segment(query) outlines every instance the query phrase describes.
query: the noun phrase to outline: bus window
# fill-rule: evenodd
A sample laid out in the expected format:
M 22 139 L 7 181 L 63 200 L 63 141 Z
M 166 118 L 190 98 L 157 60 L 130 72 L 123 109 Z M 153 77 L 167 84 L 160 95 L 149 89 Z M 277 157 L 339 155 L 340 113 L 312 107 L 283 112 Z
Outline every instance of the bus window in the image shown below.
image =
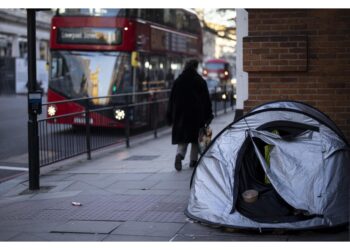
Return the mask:
M 183 14 L 184 14 L 182 10 L 177 10 L 176 13 L 176 27 L 179 31 L 180 30 L 183 28 L 184 24 Z
M 58 61 L 57 59 L 53 59 L 51 62 L 51 77 L 57 78 L 55 77 L 57 77 L 58 67 Z
M 60 8 L 57 13 L 58 15 L 65 16 L 125 16 L 126 14 L 126 9 L 121 9 L 101 8 L 88 8 L 78 9 L 66 8 Z

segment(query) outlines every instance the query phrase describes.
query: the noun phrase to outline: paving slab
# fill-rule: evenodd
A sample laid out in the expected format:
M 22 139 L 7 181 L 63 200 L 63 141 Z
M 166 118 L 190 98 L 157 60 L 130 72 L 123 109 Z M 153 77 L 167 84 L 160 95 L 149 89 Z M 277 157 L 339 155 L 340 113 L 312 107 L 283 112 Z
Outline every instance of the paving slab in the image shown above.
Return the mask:
M 65 180 L 76 181 L 86 181 L 97 180 L 101 180 L 105 178 L 111 176 L 107 174 L 89 174 L 83 173 L 81 174 L 69 174 L 65 179 Z
M 64 191 L 77 191 L 94 192 L 99 191 L 103 193 L 103 192 L 107 194 L 111 192 L 109 192 L 101 188 L 95 186 L 88 183 L 83 182 L 79 181 L 77 181 L 73 183 L 65 188 Z
M 18 195 L 23 192 L 23 191 L 28 190 L 28 184 L 27 182 L 23 182 L 21 183 L 20 183 L 15 186 L 14 186 L 10 189 L 2 196 L 7 197 L 12 197 L 16 195 Z
M 48 241 L 52 242 L 59 241 L 95 241 L 101 241 L 107 236 L 104 234 L 89 234 L 69 233 L 21 233 L 17 235 L 10 239 L 12 241 Z
M 146 242 L 167 242 L 171 240 L 171 237 L 167 237 L 149 236 L 140 236 L 118 235 L 108 235 L 107 237 L 103 239 L 103 241 L 112 242 L 110 241 L 117 242 L 141 242 L 139 241 Z
M 53 171 L 48 174 L 44 175 L 41 176 L 41 181 L 50 182 L 56 182 L 64 180 L 69 180 L 69 178 L 71 175 L 72 174 L 68 174 L 60 173 L 60 171 Z
M 21 195 L 9 197 L 1 197 L 0 204 L 0 208 L 6 206 L 8 206 L 10 204 L 19 202 L 26 201 L 35 195 L 33 194 L 30 194 L 26 195 Z
M 240 235 L 242 234 L 237 235 L 233 233 L 231 234 L 225 234 L 227 235 L 220 234 L 202 235 L 192 234 L 188 235 L 178 234 L 171 240 L 174 241 L 232 241 L 257 242 L 255 241 L 264 242 L 287 241 L 287 237 L 285 236 L 275 237 L 271 236 L 251 235 Z
M 170 180 L 172 181 L 162 181 L 155 185 L 153 188 L 158 189 L 167 189 L 184 190 L 189 191 L 189 187 L 190 183 L 188 180 L 182 180 L 176 181 Z
M 74 211 L 67 209 L 46 209 L 36 213 L 32 216 L 32 220 L 38 221 L 42 221 L 61 222 L 66 222 L 74 218 L 76 211 Z
M 61 191 L 63 192 L 58 192 L 40 193 L 35 195 L 30 199 L 35 200 L 54 199 L 61 198 L 69 197 L 73 197 L 80 193 L 82 191 Z
M 238 241 L 287 241 L 287 235 L 282 234 L 278 234 L 268 233 L 262 234 L 257 231 L 244 231 L 236 229 L 230 229 L 222 227 L 215 227 L 198 223 L 191 222 L 187 224 L 178 232 L 178 236 L 177 240 L 187 238 L 195 240 L 205 240 L 205 238 L 213 239 L 217 239 L 219 241 L 233 240 Z
M 223 233 L 219 230 L 221 229 L 205 226 L 198 223 L 195 223 L 191 221 L 192 222 L 185 224 L 178 233 L 180 234 L 189 236 L 194 235 L 209 236 L 215 233 L 216 232 L 217 234 L 221 234 Z
M 110 214 L 109 220 L 126 222 L 127 221 L 138 221 L 145 212 L 137 210 L 138 211 L 115 211 Z
M 175 190 L 172 194 L 162 199 L 163 202 L 182 202 L 187 206 L 189 198 L 189 192 L 185 192 L 182 190 Z
M 187 205 L 181 202 L 169 202 L 159 201 L 161 202 L 157 202 L 154 206 L 150 207 L 150 211 L 170 212 L 179 212 L 183 213 L 183 212 L 187 206 Z
M 0 224 L 0 235 L 2 235 L 6 229 L 6 232 L 23 232 L 38 233 L 49 232 L 54 228 L 60 225 L 65 222 L 40 221 L 31 220 L 26 220 L 6 221 L 1 221 Z
M 167 223 L 149 222 L 145 222 L 127 221 L 119 226 L 117 229 L 112 232 L 113 236 L 114 234 L 121 235 L 130 235 L 147 236 L 151 236 L 170 237 L 176 234 L 176 232 L 185 224 L 183 223 Z
M 165 212 L 147 211 L 139 217 L 138 221 L 149 222 L 168 222 L 181 223 L 185 223 L 187 222 L 187 218 L 184 214 L 183 212 Z
M 113 176 L 113 179 L 117 180 L 130 181 L 137 181 L 148 180 L 148 177 L 153 174 L 145 173 L 132 173 L 134 174 L 126 173 L 122 173 L 124 174 L 120 174 Z M 157 182 L 157 179 L 156 180 Z
M 18 232 L 8 231 L 1 231 L 0 229 L 0 241 L 7 241 L 14 237 L 18 234 L 19 234 Z M 2 230 L 4 230 L 3 228 Z
M 110 188 L 109 191 L 114 193 L 117 194 L 136 195 L 171 195 L 174 191 L 170 189 L 152 189 L 154 188 L 148 189 L 144 188 L 142 189 L 123 189 L 113 190 L 113 192 Z
M 238 241 L 232 237 L 224 236 L 219 236 L 211 237 L 207 235 L 205 236 L 198 235 L 200 236 L 194 235 L 177 235 L 170 241 L 178 242 L 182 242 L 195 241 L 199 242 L 212 241 Z
M 150 174 L 145 180 L 151 180 L 174 181 L 187 181 L 189 184 L 191 177 L 192 171 L 188 170 L 183 170 L 179 172 L 175 172 L 177 173 L 175 175 L 174 172 L 171 172 Z M 191 173 L 189 173 L 190 171 Z
M 45 186 L 52 187 L 50 190 L 50 192 L 60 192 L 64 190 L 65 190 L 65 188 L 75 183 L 72 181 L 67 181 L 63 180 L 57 181 L 47 181 L 44 179 L 43 178 L 40 184 L 41 186 Z
M 142 181 L 144 180 L 136 181 L 128 181 L 120 180 L 122 181 L 117 181 L 117 182 L 107 187 L 106 190 L 113 191 L 131 189 L 141 189 L 139 190 L 145 189 L 149 189 L 155 186 L 160 182 L 156 180 Z
M 98 221 L 97 221 L 70 221 L 66 223 L 55 228 L 51 230 L 51 232 L 62 233 L 98 233 L 107 234 L 109 233 L 118 227 L 121 223 L 121 222 Z
M 112 174 L 114 175 L 109 174 L 109 177 L 106 177 L 102 179 L 92 180 L 94 179 L 88 180 L 79 180 L 79 182 L 85 183 L 92 186 L 99 188 L 104 189 L 109 186 L 117 182 L 119 180 L 116 178 L 117 174 Z

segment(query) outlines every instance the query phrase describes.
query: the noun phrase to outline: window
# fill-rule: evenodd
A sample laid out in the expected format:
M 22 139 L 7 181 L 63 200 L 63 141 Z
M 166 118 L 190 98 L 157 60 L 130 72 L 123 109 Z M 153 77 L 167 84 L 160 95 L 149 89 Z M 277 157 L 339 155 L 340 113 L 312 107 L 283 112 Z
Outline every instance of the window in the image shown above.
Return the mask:
M 184 20 L 183 16 L 184 14 L 182 10 L 177 10 L 176 13 L 176 29 L 181 30 L 183 28 L 184 24 Z
M 11 56 L 12 53 L 11 48 L 11 42 L 10 44 L 7 40 L 3 39 L 0 39 L 0 56 L 3 57 L 7 57 Z
M 68 16 L 125 16 L 126 14 L 126 9 L 120 9 L 100 8 L 92 8 L 74 9 L 70 9 L 61 8 L 57 10 L 57 15 Z
M 63 76 L 63 58 L 59 57 L 53 56 L 51 66 L 51 77 L 53 78 L 57 78 Z
M 169 9 L 164 9 L 164 17 L 163 15 L 164 21 L 163 19 L 164 23 L 164 24 L 169 25 L 170 25 L 173 19 L 171 15 L 171 10 Z
M 39 59 L 44 60 L 46 60 L 47 62 L 48 56 L 48 47 L 47 42 L 43 41 L 40 41 L 39 54 Z
M 206 63 L 205 66 L 205 68 L 212 70 L 221 70 L 225 69 L 225 64 L 223 63 Z
M 20 58 L 27 58 L 28 54 L 27 41 L 21 41 L 19 42 Z
M 201 29 L 201 27 L 196 16 L 191 14 L 187 14 L 189 15 L 187 17 L 189 21 L 188 22 L 187 29 L 189 32 L 198 34 Z

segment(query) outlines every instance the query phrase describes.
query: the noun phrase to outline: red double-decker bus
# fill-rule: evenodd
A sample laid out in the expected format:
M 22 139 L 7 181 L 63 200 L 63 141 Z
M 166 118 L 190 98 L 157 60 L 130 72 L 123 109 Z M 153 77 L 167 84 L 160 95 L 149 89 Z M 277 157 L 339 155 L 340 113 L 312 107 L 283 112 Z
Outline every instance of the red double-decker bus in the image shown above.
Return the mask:
M 165 90 L 170 88 L 173 80 L 181 72 L 184 62 L 187 58 L 202 58 L 202 32 L 198 18 L 194 12 L 184 9 L 58 9 L 52 21 L 50 44 L 51 54 L 48 95 L 48 103 L 66 100 L 75 100 L 75 101 L 58 105 L 53 104 L 48 106 L 48 117 L 60 116 L 65 114 L 84 111 L 86 104 L 93 108 L 111 105 L 122 105 L 126 100 L 123 96 L 114 98 L 115 95 L 133 93 L 139 93 L 157 90 Z M 120 110 L 108 110 L 104 112 L 93 112 L 90 116 L 91 126 L 124 127 L 122 107 Z M 84 124 L 84 117 L 75 116 L 62 119 L 51 119 L 52 122 L 76 125 Z M 132 117 L 135 125 L 139 117 L 146 113 L 141 110 L 135 111 Z M 83 97 L 91 97 L 88 104 Z
M 227 83 L 231 80 L 232 74 L 230 69 L 230 65 L 226 60 L 222 59 L 210 59 L 206 61 L 205 62 L 203 68 L 203 76 L 209 78 L 214 78 L 218 79 L 221 83 Z

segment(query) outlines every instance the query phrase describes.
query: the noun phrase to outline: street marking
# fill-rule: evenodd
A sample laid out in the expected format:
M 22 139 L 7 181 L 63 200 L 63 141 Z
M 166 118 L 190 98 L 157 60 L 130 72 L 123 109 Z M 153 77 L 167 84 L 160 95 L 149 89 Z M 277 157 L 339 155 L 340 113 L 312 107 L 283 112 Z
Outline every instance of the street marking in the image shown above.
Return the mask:
M 16 167 L 2 166 L 0 166 L 0 170 L 6 170 L 21 171 L 28 171 L 28 168 Z

